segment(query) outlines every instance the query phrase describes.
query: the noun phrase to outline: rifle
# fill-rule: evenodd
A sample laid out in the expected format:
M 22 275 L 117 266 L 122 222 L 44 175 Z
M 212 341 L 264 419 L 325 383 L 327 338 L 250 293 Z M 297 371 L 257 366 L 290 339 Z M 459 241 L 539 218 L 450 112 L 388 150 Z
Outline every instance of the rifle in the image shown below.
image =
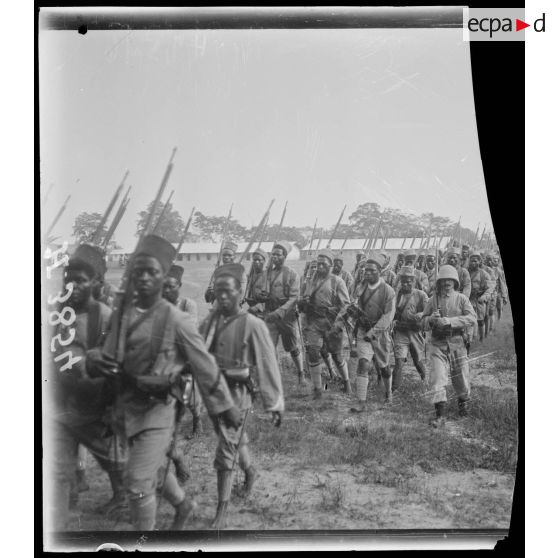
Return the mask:
M 122 200 L 120 205 L 110 226 L 101 244 L 102 249 L 106 251 L 109 242 L 122 218 L 130 200 L 129 195 L 130 190 L 131 192 L 131 185 Z
M 456 239 L 457 231 L 460 226 L 460 223 L 461 217 L 460 215 L 459 219 L 454 228 L 454 230 L 452 234 L 452 241 Z
M 113 196 L 94 233 L 91 238 L 90 242 L 93 244 L 100 242 L 103 229 L 114 206 L 124 186 L 125 181 L 130 171 L 126 170 L 125 174 L 122 180 Z
M 348 239 L 350 235 L 350 231 L 346 231 L 348 232 L 346 234 L 340 250 L 341 254 L 342 253 Z
M 195 207 L 193 207 L 191 211 L 190 215 L 186 224 L 183 232 L 180 238 L 178 246 L 176 250 L 176 256 L 178 257 L 179 254 L 187 235 L 192 219 L 193 215 L 195 211 Z
M 261 235 L 268 219 L 271 208 L 275 200 L 273 198 L 256 229 L 253 234 L 244 251 L 237 263 L 241 263 L 246 257 L 249 253 L 252 246 L 255 241 L 256 237 Z M 245 291 L 242 298 L 243 303 L 246 299 L 246 295 L 249 294 Z M 248 289 L 250 283 L 248 278 L 244 289 Z M 250 277 L 253 273 L 253 261 L 250 270 Z
M 383 213 L 382 213 L 377 224 L 375 228 L 374 238 L 370 237 L 365 254 L 365 260 L 368 259 L 371 249 L 375 249 L 375 247 L 378 235 L 382 221 L 383 217 Z
M 268 218 L 267 216 L 262 229 L 262 233 L 259 240 L 257 247 L 257 249 L 259 249 L 265 237 L 265 235 L 268 223 Z
M 268 219 L 270 211 L 275 199 L 272 200 L 260 222 L 256 230 L 253 234 L 244 251 L 237 263 L 241 263 L 245 259 L 249 252 L 254 242 L 256 237 L 260 235 L 263 229 L 265 221 Z
M 151 233 L 152 234 L 157 234 L 158 230 L 161 225 L 163 221 L 163 219 L 166 213 L 173 195 L 174 194 L 174 190 L 172 190 L 167 200 L 160 213 Z
M 345 205 L 334 228 L 330 238 L 326 246 L 326 250 L 330 248 L 333 240 L 340 224 L 343 216 L 346 209 L 346 205 Z
M 319 249 L 320 245 L 323 238 L 323 228 L 320 228 L 320 235 L 318 239 L 318 242 L 316 248 L 316 253 Z
M 124 361 L 124 348 L 121 344 L 121 329 L 125 308 L 131 301 L 133 294 L 133 288 L 131 280 L 131 275 L 134 259 L 133 255 L 128 261 L 117 292 L 116 292 L 114 309 L 111 318 L 111 330 L 103 346 L 102 352 L 105 357 L 113 360 L 120 364 Z M 137 244 L 133 254 L 135 254 L 144 237 L 151 228 L 155 212 L 166 187 L 169 178 L 173 168 L 173 159 L 177 149 L 176 146 L 173 150 L 162 180 L 155 198 L 153 202 L 144 227 L 140 232 Z
M 486 229 L 486 225 L 485 223 L 483 230 L 483 231 L 479 240 L 479 247 L 483 246 L 482 245 L 482 243 L 485 233 Z
M 53 229 L 57 223 L 61 216 L 65 210 L 68 202 L 72 195 L 68 195 L 62 206 L 59 210 L 44 236 L 44 241 L 46 242 L 50 233 Z
M 215 267 L 210 278 L 208 288 L 212 286 L 214 278 L 215 272 L 221 264 L 222 254 L 228 233 L 230 220 L 232 213 L 232 209 L 235 203 L 232 203 L 223 230 L 223 234 L 219 252 Z
M 280 221 L 279 225 L 276 231 L 275 237 L 273 241 L 273 245 L 279 241 L 280 234 L 283 224 L 287 208 L 288 201 L 287 203 L 286 201 L 284 208 Z
M 301 344 L 301 348 L 303 359 L 305 365 L 307 370 L 309 369 L 306 350 L 305 339 L 304 341 L 303 330 L 301 324 L 300 317 L 300 313 L 298 307 L 298 301 L 295 305 L 295 313 Z M 301 381 L 304 374 L 299 374 L 299 384 Z

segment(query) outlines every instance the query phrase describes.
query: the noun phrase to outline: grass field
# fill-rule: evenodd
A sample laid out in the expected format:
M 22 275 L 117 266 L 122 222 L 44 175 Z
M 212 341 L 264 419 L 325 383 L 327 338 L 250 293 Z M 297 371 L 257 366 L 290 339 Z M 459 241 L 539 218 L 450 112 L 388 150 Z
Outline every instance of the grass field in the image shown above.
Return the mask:
M 450 414 L 446 428 L 434 430 L 427 425 L 433 410 L 413 365 L 405 365 L 403 383 L 390 408 L 383 408 L 381 388 L 371 382 L 369 388 L 370 412 L 354 417 L 349 411 L 354 400 L 340 392 L 337 386 L 329 385 L 323 398 L 318 402 L 311 400 L 311 387 L 299 388 L 289 356 L 279 349 L 287 408 L 281 428 L 273 427 L 257 400 L 247 426 L 253 457 L 260 474 L 251 497 L 244 500 L 236 496 L 231 501 L 229 527 L 233 529 L 383 529 L 460 528 L 508 528 L 513 494 L 517 456 L 517 417 L 516 365 L 511 312 L 507 306 L 495 333 L 482 344 L 474 343 L 471 352 L 472 413 L 467 419 L 458 419 L 453 389 L 448 387 Z M 189 529 L 206 529 L 216 506 L 216 477 L 212 464 L 216 440 L 206 414 L 203 418 L 204 436 L 190 441 L 184 438 L 192 426 L 188 412 L 177 444 L 186 454 L 191 476 L 184 489 L 200 504 L 198 514 Z M 94 507 L 111 496 L 108 480 L 91 458 L 88 473 L 90 490 L 80 495 L 79 505 L 72 518 L 72 528 L 90 530 L 132 529 L 125 518 L 109 520 L 94 513 Z M 208 313 L 208 305 L 201 300 L 213 266 L 197 263 L 188 266 L 182 292 L 197 301 L 201 318 Z M 171 522 L 173 509 L 164 501 L 160 507 L 158 528 L 163 529 Z M 108 281 L 116 286 L 121 271 L 109 269 Z M 351 379 L 354 383 L 356 360 L 350 358 Z M 304 262 L 294 262 L 295 269 L 300 269 Z M 236 472 L 236 481 L 241 482 L 241 474 Z

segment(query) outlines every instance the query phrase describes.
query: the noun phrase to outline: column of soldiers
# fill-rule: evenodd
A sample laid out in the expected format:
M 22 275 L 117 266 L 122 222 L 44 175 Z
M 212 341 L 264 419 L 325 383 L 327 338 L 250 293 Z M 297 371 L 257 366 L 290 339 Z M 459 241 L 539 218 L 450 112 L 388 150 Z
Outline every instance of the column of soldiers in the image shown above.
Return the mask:
M 75 338 L 52 356 L 69 349 L 82 358 L 76 366 L 63 373 L 53 360 L 50 370 L 51 403 L 48 414 L 52 433 L 46 455 L 53 478 L 51 510 L 55 530 L 63 530 L 67 524 L 79 447 L 87 448 L 108 475 L 113 491 L 112 499 L 98 511 L 108 514 L 128 508 L 133 528 L 143 531 L 155 528 L 159 500 L 164 496 L 176 510 L 171 529 L 180 530 L 190 521 L 198 506 L 182 487 L 189 476 L 183 455 L 177 450 L 177 432 L 187 407 L 192 412 L 193 435 L 199 435 L 202 402 L 206 407 L 216 434 L 217 509 L 211 527 L 218 529 L 225 527 L 236 462 L 244 473 L 243 495 L 250 494 L 258 475 L 248 448 L 246 424 L 256 392 L 276 426 L 280 426 L 284 405 L 282 379 L 277 353 L 279 338 L 292 359 L 301 387 L 310 377 L 313 399 L 320 399 L 328 386 L 322 376 L 322 360 L 342 385 L 342 393 L 353 396 L 344 344 L 347 338 L 357 359 L 355 406 L 350 411 L 366 412 L 370 376 L 383 386 L 385 404 L 389 406 L 402 383 L 403 366 L 409 354 L 422 381 L 428 382 L 436 414 L 430 424 L 439 428 L 446 420 L 448 374 L 457 393 L 459 415 L 468 415 L 470 398 L 468 351 L 470 336 L 475 332 L 481 342 L 493 329 L 495 313 L 499 319 L 508 294 L 497 255 L 449 248 L 442 266 L 438 250 L 426 251 L 419 260 L 412 249 L 400 255 L 392 267 L 387 251 L 367 256 L 360 252 L 352 274 L 343 269 L 343 255 L 320 249 L 301 277 L 285 261 L 292 248 L 286 240 L 275 243 L 270 254 L 258 248 L 252 254 L 249 274 L 240 263 L 234 263 L 236 244 L 225 243 L 222 263 L 214 272 L 204 298 L 213 306 L 198 328 L 196 303 L 179 295 L 184 269 L 173 263 L 176 255 L 172 245 L 158 236 L 146 235 L 131 260 L 132 303 L 124 310 L 118 329 L 111 322 L 111 305 L 117 294 L 104 286 L 105 258 L 99 247 L 79 245 L 64 271 L 64 286 L 74 288 L 67 302 L 76 313 Z M 121 352 L 114 356 L 104 351 L 113 336 Z M 63 325 L 54 326 L 53 336 L 68 334 Z

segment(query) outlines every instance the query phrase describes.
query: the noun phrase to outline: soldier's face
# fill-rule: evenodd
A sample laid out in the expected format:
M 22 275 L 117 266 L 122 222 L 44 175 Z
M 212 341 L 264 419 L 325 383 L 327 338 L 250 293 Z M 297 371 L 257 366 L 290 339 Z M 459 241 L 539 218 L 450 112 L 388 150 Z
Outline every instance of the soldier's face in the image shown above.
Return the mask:
M 234 278 L 225 276 L 218 278 L 215 284 L 215 295 L 219 311 L 225 314 L 230 313 L 233 309 L 237 307 L 240 300 L 241 293 L 239 288 L 237 286 Z
M 463 251 L 462 249 L 462 258 L 465 259 L 469 257 L 469 251 L 468 249 L 464 249 Z
M 434 269 L 435 259 L 433 256 L 429 256 L 426 260 L 426 265 L 428 269 Z
M 375 264 L 367 264 L 364 273 L 364 280 L 370 284 L 375 284 L 379 280 L 380 276 L 380 267 Z
M 440 280 L 441 287 L 443 292 L 448 293 L 454 290 L 455 284 L 453 280 L 451 279 L 442 279 L 444 280 Z
M 343 266 L 343 262 L 340 260 L 334 260 L 333 269 L 333 273 L 338 274 L 341 272 Z
M 472 258 L 471 256 L 469 263 L 469 267 L 473 270 L 479 269 L 478 268 L 480 264 L 480 258 L 477 256 L 473 256 Z
M 259 255 L 255 255 L 254 257 L 253 255 L 253 264 L 255 272 L 260 272 L 263 270 L 264 264 L 264 258 Z
M 400 282 L 401 286 L 401 291 L 405 293 L 410 293 L 412 290 L 415 279 L 414 277 L 409 277 L 405 276 L 401 278 Z
M 134 259 L 132 270 L 132 275 L 134 287 L 140 297 L 149 297 L 159 292 L 161 292 L 165 278 L 165 276 L 161 265 L 157 259 L 149 256 L 144 256 L 140 255 Z
M 271 256 L 271 260 L 274 267 L 281 267 L 284 263 L 286 256 L 283 250 L 279 248 L 274 248 L 272 251 Z
M 332 264 L 328 258 L 321 256 L 319 256 L 317 260 L 317 265 L 316 269 L 318 274 L 321 275 L 326 275 L 329 271 L 331 268 Z
M 174 303 L 176 302 L 179 296 L 179 292 L 181 284 L 175 277 L 167 277 L 164 282 L 163 287 L 163 298 L 167 299 L 169 302 Z
M 413 266 L 415 258 L 413 257 L 415 256 L 408 256 L 404 258 L 404 262 L 406 266 Z
M 458 255 L 456 254 L 450 254 L 447 258 L 447 262 L 448 264 L 454 266 L 452 267 L 456 267 L 458 262 Z
M 84 270 L 70 269 L 65 272 L 64 279 L 64 283 L 67 288 L 74 288 L 67 303 L 73 308 L 79 308 L 84 306 L 90 298 L 92 293 L 93 280 Z M 73 286 L 70 287 L 70 282 Z
M 222 263 L 225 264 L 233 263 L 234 255 L 234 254 L 231 250 L 227 249 L 224 249 L 222 253 Z

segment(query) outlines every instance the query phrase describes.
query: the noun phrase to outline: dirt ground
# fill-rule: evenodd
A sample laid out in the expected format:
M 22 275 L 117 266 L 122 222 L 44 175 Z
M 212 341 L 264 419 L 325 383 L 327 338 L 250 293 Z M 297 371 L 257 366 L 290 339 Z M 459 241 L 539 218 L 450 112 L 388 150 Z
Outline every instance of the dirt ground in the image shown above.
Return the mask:
M 516 367 L 511 312 L 507 306 L 494 334 L 482 344 L 474 343 L 471 352 L 472 413 L 467 419 L 458 419 L 453 391 L 449 386 L 450 416 L 445 429 L 434 430 L 427 425 L 433 409 L 412 363 L 404 368 L 404 381 L 390 408 L 383 407 L 381 388 L 369 382 L 369 411 L 359 416 L 349 413 L 354 399 L 341 393 L 338 386 L 330 383 L 322 401 L 312 401 L 310 386 L 299 387 L 289 356 L 279 350 L 285 392 L 286 408 L 283 425 L 278 429 L 273 426 L 257 400 L 247 423 L 251 451 L 260 475 L 251 495 L 245 500 L 235 493 L 230 505 L 228 529 L 350 529 L 509 528 L 517 455 L 517 414 Z M 212 466 L 216 440 L 206 413 L 203 418 L 203 435 L 190 441 L 185 439 L 191 428 L 191 418 L 188 411 L 178 436 L 178 446 L 185 454 L 191 476 L 184 489 L 199 504 L 196 516 L 187 529 L 207 529 L 217 503 L 216 475 Z M 106 518 L 95 514 L 94 508 L 111 496 L 108 480 L 91 457 L 87 473 L 90 489 L 80 494 L 79 504 L 72 516 L 72 530 L 131 530 L 126 518 Z M 183 293 L 197 300 L 202 318 L 209 306 L 200 300 L 212 268 L 200 265 L 188 270 L 189 281 L 183 284 Z M 173 510 L 164 500 L 159 507 L 158 529 L 164 529 L 171 523 Z M 121 270 L 110 270 L 108 280 L 116 285 Z M 350 359 L 351 377 L 354 383 L 356 359 Z M 244 480 L 237 469 L 235 476 L 237 485 Z M 296 269 L 304 262 L 295 262 Z

